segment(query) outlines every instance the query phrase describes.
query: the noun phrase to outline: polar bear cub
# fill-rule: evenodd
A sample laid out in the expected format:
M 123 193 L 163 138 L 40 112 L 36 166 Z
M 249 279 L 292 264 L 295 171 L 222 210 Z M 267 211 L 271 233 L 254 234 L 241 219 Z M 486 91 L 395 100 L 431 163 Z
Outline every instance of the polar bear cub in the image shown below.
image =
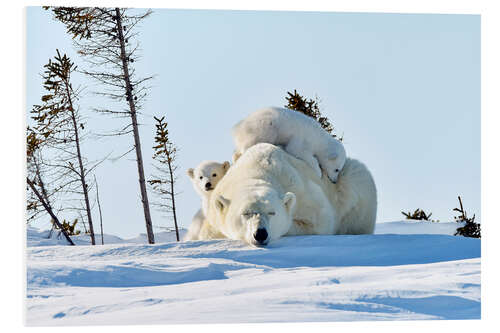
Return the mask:
M 284 108 L 268 107 L 257 111 L 236 124 L 232 130 L 232 134 L 236 148 L 233 158 L 233 163 L 249 148 L 258 143 L 268 143 L 281 146 L 289 153 L 297 158 L 302 159 L 311 166 L 317 175 L 321 178 L 323 168 L 331 182 L 336 183 L 340 172 L 346 162 L 346 153 L 343 144 L 326 132 L 316 120 L 301 113 Z
M 194 240 L 198 239 L 199 233 L 207 214 L 209 200 L 213 189 L 226 173 L 231 164 L 227 161 L 220 163 L 212 161 L 202 161 L 195 169 L 191 168 L 187 170 L 187 174 L 190 178 L 195 190 L 200 196 L 202 200 L 202 208 L 198 210 L 193 218 L 187 234 L 184 240 Z

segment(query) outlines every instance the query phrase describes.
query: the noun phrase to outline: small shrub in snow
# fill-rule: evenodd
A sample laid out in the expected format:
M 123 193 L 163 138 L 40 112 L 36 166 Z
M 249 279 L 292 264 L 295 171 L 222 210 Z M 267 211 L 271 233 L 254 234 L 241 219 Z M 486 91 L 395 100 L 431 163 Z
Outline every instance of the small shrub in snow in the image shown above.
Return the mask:
M 426 212 L 418 208 L 413 213 L 409 212 L 405 213 L 406 212 L 401 212 L 405 217 L 406 215 L 406 219 L 418 220 L 422 220 L 434 222 L 439 222 L 439 220 L 435 221 L 436 220 L 430 220 L 432 213 L 427 214 Z
M 457 228 L 455 235 L 458 235 L 468 237 L 477 238 L 481 238 L 481 228 L 479 223 L 475 223 L 475 213 L 472 218 L 468 217 L 466 212 L 463 207 L 462 201 L 460 196 L 457 196 L 460 204 L 460 208 L 455 208 L 452 210 L 460 213 L 460 215 L 454 217 L 456 222 L 465 222 L 465 226 Z
M 78 219 L 75 219 L 72 224 L 64 219 L 61 224 L 63 229 L 71 236 L 78 235 L 80 234 L 80 230 L 76 230 L 75 228 L 77 223 L 78 223 Z M 55 223 L 54 226 L 55 230 L 59 229 Z
M 288 97 L 285 97 L 287 103 L 285 107 L 291 110 L 297 111 L 315 119 L 322 127 L 324 129 L 334 137 L 340 141 L 344 138 L 338 138 L 336 134 L 332 133 L 334 129 L 333 125 L 328 118 L 322 115 L 319 109 L 319 101 L 317 97 L 313 100 L 314 99 L 308 99 L 302 96 L 301 96 L 295 89 L 293 93 L 287 91 Z

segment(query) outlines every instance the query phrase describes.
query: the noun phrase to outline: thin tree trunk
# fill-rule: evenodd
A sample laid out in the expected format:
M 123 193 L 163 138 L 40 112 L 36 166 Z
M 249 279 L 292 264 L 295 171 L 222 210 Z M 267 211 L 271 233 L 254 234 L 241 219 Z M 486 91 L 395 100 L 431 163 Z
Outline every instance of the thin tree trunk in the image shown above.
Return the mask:
M 68 234 L 59 221 L 57 217 L 53 212 L 52 210 L 47 204 L 43 198 L 43 197 L 38 191 L 31 180 L 27 177 L 27 182 L 30 187 L 34 193 L 38 198 L 46 210 L 54 221 L 54 222 L 59 228 L 64 235 L 67 240 L 70 244 L 71 245 L 75 245 L 71 239 Z
M 180 240 L 176 215 L 175 199 L 174 190 L 174 184 L 173 171 L 171 166 L 171 162 L 169 156 L 167 156 L 168 161 L 167 159 L 169 169 L 170 181 L 170 192 L 172 204 L 172 207 L 173 215 L 177 241 L 179 241 Z M 165 151 L 167 151 L 166 146 L 165 147 Z
M 89 233 L 89 231 L 87 229 L 87 224 L 85 224 L 85 219 L 84 219 L 81 211 L 79 209 L 78 212 L 78 216 L 82 222 L 84 233 L 85 231 L 85 235 Z
M 75 113 L 72 102 L 71 95 L 69 88 L 69 82 L 65 82 L 66 91 L 70 108 L 71 115 L 75 134 L 75 141 L 77 153 L 77 157 L 79 165 L 80 173 L 79 175 L 83 190 L 86 209 L 87 215 L 87 220 L 89 225 L 91 240 L 92 245 L 95 245 L 95 237 L 91 213 L 90 204 L 88 194 L 88 187 L 86 182 L 80 147 L 78 131 L 78 125 L 76 121 Z
M 89 233 L 87 229 L 86 222 L 85 224 L 85 219 L 84 219 L 82 214 L 80 210 L 77 212 L 79 212 L 79 216 L 82 222 L 82 224 L 84 228 L 84 232 L 85 234 Z
M 121 12 L 119 8 L 115 8 L 118 35 L 118 39 L 120 43 L 121 56 L 124 78 L 130 111 L 130 113 L 132 124 L 137 162 L 140 189 L 144 212 L 146 228 L 149 243 L 154 245 L 154 237 L 147 193 L 145 181 L 142 154 L 138 128 L 136 109 L 132 93 L 132 85 L 131 85 L 127 58 L 125 50 L 125 42 L 123 34 L 121 18 Z
M 36 161 L 35 157 L 33 161 L 36 169 L 36 174 L 40 187 L 42 194 L 47 205 L 51 208 L 52 208 L 48 197 L 48 193 L 47 192 L 43 181 L 41 177 L 39 165 L 37 159 Z
M 48 235 L 47 239 L 50 239 L 51 238 L 54 227 L 54 223 L 53 225 L 52 223 L 51 228 Z
M 36 171 L 35 173 L 37 178 L 40 185 L 41 193 L 46 203 L 49 208 L 52 208 L 50 202 L 47 191 L 46 191 L 44 183 L 41 177 L 39 165 L 37 160 L 34 157 L 33 164 L 35 165 Z M 52 224 L 47 239 L 51 238 L 54 227 L 54 224 Z
M 96 186 L 96 191 L 97 201 L 99 212 L 100 218 L 100 222 L 101 240 L 101 244 L 104 245 L 103 234 L 103 233 L 102 214 L 100 202 L 99 196 L 98 185 L 95 175 L 94 173 L 94 179 Z

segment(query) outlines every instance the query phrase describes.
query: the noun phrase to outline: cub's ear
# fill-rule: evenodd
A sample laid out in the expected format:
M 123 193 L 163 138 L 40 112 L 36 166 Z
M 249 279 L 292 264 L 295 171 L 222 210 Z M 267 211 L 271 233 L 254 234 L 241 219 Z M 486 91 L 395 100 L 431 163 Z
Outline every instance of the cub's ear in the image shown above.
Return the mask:
M 187 175 L 192 179 L 194 176 L 194 170 L 195 169 L 191 168 L 187 170 Z
M 225 171 L 226 171 L 228 170 L 230 166 L 230 162 L 229 161 L 225 161 L 222 166 Z
M 296 202 L 296 198 L 295 194 L 291 192 L 287 192 L 284 196 L 283 201 L 285 207 L 288 213 L 288 214 L 292 214 L 294 211 L 295 206 Z
M 224 198 L 223 196 L 219 195 L 215 200 L 215 205 L 218 211 L 219 210 L 221 212 L 229 206 L 230 202 L 229 200 Z

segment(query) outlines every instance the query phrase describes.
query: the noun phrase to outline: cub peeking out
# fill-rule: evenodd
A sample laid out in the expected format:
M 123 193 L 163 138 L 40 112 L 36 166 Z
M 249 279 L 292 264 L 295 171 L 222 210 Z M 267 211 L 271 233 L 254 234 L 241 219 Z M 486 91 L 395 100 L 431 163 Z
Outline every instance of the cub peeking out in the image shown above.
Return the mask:
M 193 218 L 187 234 L 184 238 L 184 240 L 197 240 L 200 229 L 204 221 L 208 211 L 208 206 L 211 193 L 217 184 L 224 176 L 230 167 L 230 163 L 227 161 L 220 163 L 213 161 L 202 161 L 195 169 L 191 168 L 187 170 L 187 174 L 190 178 L 195 190 L 200 196 L 202 200 L 202 205 Z

